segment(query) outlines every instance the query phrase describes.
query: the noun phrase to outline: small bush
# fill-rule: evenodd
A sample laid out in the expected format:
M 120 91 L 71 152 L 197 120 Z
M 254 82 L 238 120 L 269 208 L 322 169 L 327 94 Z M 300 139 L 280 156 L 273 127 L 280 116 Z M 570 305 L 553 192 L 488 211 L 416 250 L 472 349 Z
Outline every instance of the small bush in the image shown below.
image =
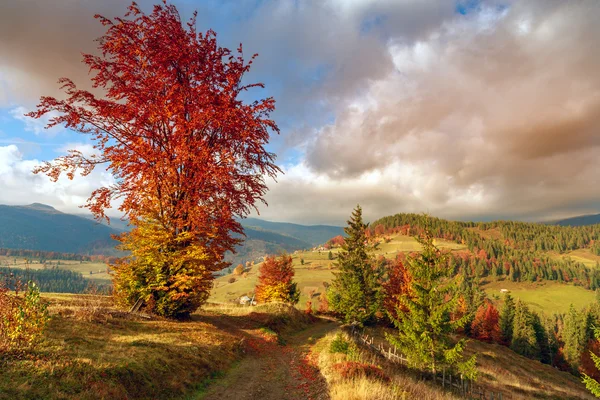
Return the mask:
M 343 379 L 352 379 L 364 377 L 365 378 L 377 380 L 385 382 L 390 382 L 390 378 L 386 376 L 381 367 L 365 363 L 353 361 L 346 361 L 332 365 L 334 369 Z
M 49 316 L 47 308 L 48 304 L 41 299 L 39 289 L 35 283 L 30 281 L 23 289 L 23 291 L 20 290 L 20 282 L 14 285 L 15 293 L 11 294 L 9 290 L 9 285 L 4 283 L 0 283 L 0 351 L 19 351 L 28 350 L 34 347 L 42 337 L 45 328 L 49 320 Z
M 333 353 L 340 353 L 347 354 L 348 352 L 350 343 L 347 341 L 341 333 L 338 333 L 334 339 L 332 341 L 330 345 L 330 352 Z
M 236 282 L 236 278 L 235 277 L 231 277 L 228 279 L 228 283 L 231 283 L 229 284 Z

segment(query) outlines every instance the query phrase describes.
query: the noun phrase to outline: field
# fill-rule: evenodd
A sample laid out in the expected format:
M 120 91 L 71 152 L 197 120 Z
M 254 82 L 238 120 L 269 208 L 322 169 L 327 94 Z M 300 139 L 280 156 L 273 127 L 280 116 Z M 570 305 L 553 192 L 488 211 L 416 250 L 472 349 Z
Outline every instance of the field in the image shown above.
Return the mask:
M 549 314 L 556 313 L 566 313 L 572 303 L 576 309 L 580 309 L 595 301 L 595 293 L 578 286 L 563 284 L 547 281 L 536 283 L 518 283 L 507 281 L 485 283 L 482 287 L 491 299 L 495 295 L 502 297 L 501 289 L 507 289 L 515 299 L 520 299 L 528 304 L 532 310 L 539 311 Z
M 590 251 L 590 249 L 578 249 L 564 254 L 550 253 L 553 258 L 559 260 L 569 258 L 574 261 L 579 262 L 585 265 L 590 268 L 596 268 L 600 260 L 600 256 L 597 256 Z
M 482 286 L 490 298 L 496 295 L 501 296 L 500 289 L 508 289 L 515 298 L 519 298 L 529 304 L 533 310 L 549 314 L 566 312 L 572 303 L 578 310 L 595 301 L 595 293 L 581 287 L 548 281 L 537 283 L 501 281 L 486 283 Z M 293 263 L 296 273 L 295 280 L 298 284 L 301 294 L 298 307 L 303 309 L 311 291 L 314 291 L 313 308 L 318 308 L 318 295 L 326 289 L 322 282 L 330 283 L 336 271 L 335 262 L 328 259 L 328 251 L 307 251 L 292 253 Z M 215 282 L 210 301 L 221 303 L 231 302 L 243 295 L 251 296 L 257 281 L 259 264 L 255 264 L 248 272 L 246 277 L 229 274 L 219 277 Z M 381 243 L 374 254 L 383 255 L 387 258 L 394 258 L 399 252 L 412 252 L 420 250 L 420 245 L 413 237 L 399 235 L 391 237 L 390 243 Z M 434 242 L 438 247 L 453 251 L 465 249 L 464 245 L 438 239 Z M 587 250 L 579 250 L 568 255 L 571 257 L 596 257 Z M 237 280 L 232 283 L 228 283 L 232 277 Z M 481 231 L 491 235 L 498 233 Z M 338 250 L 332 250 L 334 258 Z M 304 259 L 304 265 L 300 262 Z M 591 262 L 591 258 L 586 259 Z
M 79 272 L 83 275 L 83 277 L 106 283 L 110 280 L 110 276 L 107 271 L 107 265 L 101 262 L 97 262 L 66 260 L 46 260 L 46 267 L 51 268 L 55 267 L 68 270 Z M 14 257 L 0 256 L 0 267 L 18 268 L 43 269 L 44 265 L 39 262 L 39 259 L 28 259 L 20 257 Z

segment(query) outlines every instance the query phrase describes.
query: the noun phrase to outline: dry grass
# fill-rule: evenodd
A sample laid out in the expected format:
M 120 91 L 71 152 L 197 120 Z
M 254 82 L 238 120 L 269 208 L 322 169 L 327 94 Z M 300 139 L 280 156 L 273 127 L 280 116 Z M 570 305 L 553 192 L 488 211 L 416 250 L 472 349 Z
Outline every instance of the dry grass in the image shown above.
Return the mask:
M 318 365 L 329 386 L 331 400 L 368 400 L 417 399 L 421 400 L 458 399 L 451 394 L 443 392 L 440 388 L 430 385 L 426 382 L 420 381 L 405 371 L 395 368 L 379 358 L 363 350 L 352 352 L 350 356 L 339 353 L 331 353 L 329 349 L 331 341 L 335 338 L 335 334 L 330 334 L 316 344 L 313 351 L 318 352 Z M 390 383 L 385 381 L 358 376 L 350 379 L 343 379 L 333 366 L 349 359 L 380 366 L 390 379 Z M 349 341 L 348 336 L 343 336 Z
M 467 345 L 466 356 L 477 354 L 478 380 L 475 385 L 482 387 L 486 392 L 502 393 L 505 399 L 576 399 L 594 399 L 578 378 L 568 373 L 560 371 L 546 364 L 520 356 L 504 346 L 471 340 Z M 385 328 L 369 329 L 368 335 L 375 337 L 375 343 L 385 342 L 384 335 Z M 422 399 L 430 398 L 435 399 L 424 394 Z M 410 381 L 406 389 L 410 393 Z M 394 330 L 388 330 L 391 334 Z
M 37 351 L 18 358 L 0 357 L 0 399 L 125 399 L 148 399 L 179 398 L 198 392 L 214 377 L 229 369 L 246 351 L 246 332 L 266 326 L 281 330 L 289 324 L 290 329 L 301 329 L 307 317 L 297 310 L 281 305 L 247 308 L 234 308 L 210 307 L 194 316 L 190 321 L 178 322 L 161 319 L 148 320 L 133 316 L 113 308 L 109 297 L 100 296 L 60 296 L 50 296 L 52 318 L 43 342 Z

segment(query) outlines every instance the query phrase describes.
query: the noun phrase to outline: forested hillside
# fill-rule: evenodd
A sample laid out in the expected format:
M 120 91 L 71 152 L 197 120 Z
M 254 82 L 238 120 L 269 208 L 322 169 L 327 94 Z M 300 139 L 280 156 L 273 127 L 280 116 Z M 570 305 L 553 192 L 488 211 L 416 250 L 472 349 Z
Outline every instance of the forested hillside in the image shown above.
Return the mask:
M 600 287 L 600 268 L 596 268 L 597 258 L 600 253 L 600 225 L 569 227 L 507 221 L 501 221 L 481 223 L 449 221 L 437 218 L 413 214 L 397 214 L 374 221 L 371 225 L 371 234 L 384 234 L 392 232 L 399 232 L 412 236 L 420 234 L 426 228 L 431 231 L 434 237 L 457 242 L 467 246 L 468 251 L 456 252 L 451 261 L 456 273 L 471 277 L 495 279 L 506 279 L 517 282 L 546 280 L 570 283 L 594 290 Z

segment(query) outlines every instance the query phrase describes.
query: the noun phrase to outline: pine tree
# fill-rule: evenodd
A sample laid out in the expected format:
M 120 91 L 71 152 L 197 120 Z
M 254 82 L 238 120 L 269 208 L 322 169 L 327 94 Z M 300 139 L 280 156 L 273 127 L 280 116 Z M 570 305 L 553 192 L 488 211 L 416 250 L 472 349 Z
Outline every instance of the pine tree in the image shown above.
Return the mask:
M 564 343 L 564 355 L 566 360 L 571 366 L 575 370 L 579 367 L 580 356 L 584 349 L 587 341 L 587 317 L 585 313 L 579 313 L 571 303 L 569 311 L 564 318 L 564 325 L 562 333 L 562 339 Z
M 335 274 L 328 293 L 330 308 L 335 312 L 341 314 L 346 323 L 357 322 L 361 324 L 372 322 L 375 317 L 375 313 L 381 310 L 382 296 L 380 282 L 382 275 L 382 271 L 373 260 L 372 253 L 373 247 L 368 243 L 366 235 L 367 224 L 363 223 L 361 206 L 357 206 L 353 212 L 351 218 L 348 222 L 348 227 L 344 229 L 347 236 L 338 255 L 338 265 L 340 272 Z
M 388 341 L 402 350 L 409 358 L 411 362 L 422 368 L 430 368 L 434 374 L 441 365 L 451 366 L 456 365 L 469 375 L 474 376 L 474 357 L 464 363 L 462 354 L 466 341 L 462 339 L 457 342 L 452 341 L 451 334 L 466 323 L 468 315 L 455 320 L 451 319 L 451 313 L 456 307 L 459 297 L 456 277 L 449 277 L 447 259 L 433 244 L 431 233 L 427 232 L 417 239 L 424 249 L 417 255 L 407 257 L 406 262 L 411 279 L 408 281 L 409 290 L 398 295 L 399 308 L 406 310 L 397 312 L 398 317 L 393 321 L 398 329 L 398 335 L 387 335 Z
M 538 359 L 540 351 L 534 327 L 533 317 L 525 303 L 518 300 L 516 304 L 515 308 L 512 332 L 512 339 L 510 345 L 511 349 L 517 353 L 529 358 Z
M 539 348 L 539 359 L 542 363 L 547 364 L 551 364 L 552 358 L 552 354 L 550 344 L 548 331 L 546 329 L 540 317 L 537 313 L 532 313 L 532 321 L 537 343 Z
M 499 321 L 500 331 L 502 336 L 502 340 L 507 344 L 509 344 L 512 342 L 513 330 L 513 325 L 515 309 L 515 304 L 512 296 L 507 292 L 504 297 L 504 302 L 500 314 Z

